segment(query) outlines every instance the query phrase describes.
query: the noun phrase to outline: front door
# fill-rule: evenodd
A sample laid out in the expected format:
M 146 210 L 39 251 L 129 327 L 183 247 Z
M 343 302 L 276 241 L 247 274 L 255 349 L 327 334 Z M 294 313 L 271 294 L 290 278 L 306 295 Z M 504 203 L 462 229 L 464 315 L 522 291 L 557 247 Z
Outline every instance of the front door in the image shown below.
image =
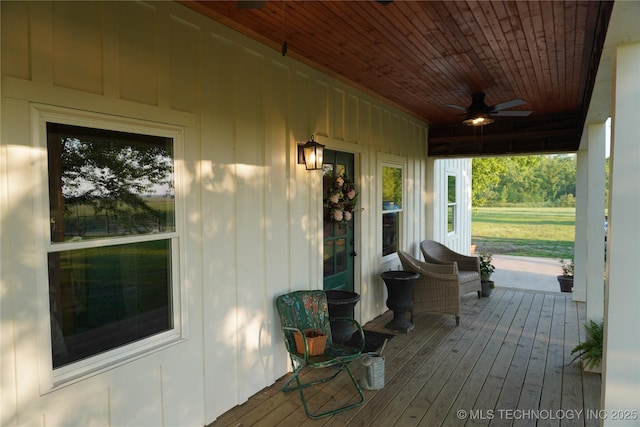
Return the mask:
M 323 269 L 323 290 L 333 290 L 354 291 L 354 259 L 355 255 L 354 246 L 354 230 L 355 216 L 347 223 L 336 223 L 329 218 L 329 209 L 325 207 L 323 213 L 324 236 Z M 324 150 L 323 187 L 323 196 L 326 201 L 330 187 L 338 175 L 354 180 L 354 157 L 353 153 L 347 153 L 330 150 Z

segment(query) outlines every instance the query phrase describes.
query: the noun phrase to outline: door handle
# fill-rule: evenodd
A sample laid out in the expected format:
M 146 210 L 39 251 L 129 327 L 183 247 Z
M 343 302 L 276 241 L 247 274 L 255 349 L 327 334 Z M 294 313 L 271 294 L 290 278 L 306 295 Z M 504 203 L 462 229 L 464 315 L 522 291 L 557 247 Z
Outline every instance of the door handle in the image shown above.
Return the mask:
M 353 251 L 350 255 L 353 257 L 357 256 L 358 255 L 357 252 Z

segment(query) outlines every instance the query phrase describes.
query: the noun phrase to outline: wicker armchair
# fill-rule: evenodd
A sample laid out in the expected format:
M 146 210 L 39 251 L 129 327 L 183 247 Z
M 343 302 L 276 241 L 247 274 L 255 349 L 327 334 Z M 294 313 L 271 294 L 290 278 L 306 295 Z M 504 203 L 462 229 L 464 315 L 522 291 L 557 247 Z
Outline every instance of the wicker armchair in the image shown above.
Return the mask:
M 457 264 L 440 264 L 426 263 L 416 259 L 402 251 L 397 251 L 398 255 L 404 270 L 418 273 L 420 276 L 415 283 L 413 293 L 413 307 L 411 311 L 411 318 L 413 322 L 414 312 L 425 312 L 449 314 L 454 314 L 456 321 L 456 326 L 459 326 L 460 316 L 460 303 L 461 287 L 459 281 L 459 274 Z
M 431 240 L 425 240 L 421 243 L 420 248 L 426 262 L 430 263 L 450 265 L 456 263 L 459 271 L 460 296 L 470 292 L 477 291 L 479 299 L 481 297 L 482 291 L 480 268 L 480 259 L 476 256 L 468 256 L 455 252 L 444 245 L 438 242 Z

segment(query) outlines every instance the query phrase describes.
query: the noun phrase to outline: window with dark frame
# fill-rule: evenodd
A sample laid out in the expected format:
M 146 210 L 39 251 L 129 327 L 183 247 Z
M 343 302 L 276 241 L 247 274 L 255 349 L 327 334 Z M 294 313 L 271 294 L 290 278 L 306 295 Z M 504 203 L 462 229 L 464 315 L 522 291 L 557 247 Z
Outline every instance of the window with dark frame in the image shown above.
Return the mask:
M 176 261 L 173 255 L 177 239 L 175 231 L 174 156 L 172 138 L 47 122 L 47 140 L 50 220 L 50 242 L 48 253 L 49 299 L 53 368 L 58 368 L 168 330 L 173 329 L 172 272 Z

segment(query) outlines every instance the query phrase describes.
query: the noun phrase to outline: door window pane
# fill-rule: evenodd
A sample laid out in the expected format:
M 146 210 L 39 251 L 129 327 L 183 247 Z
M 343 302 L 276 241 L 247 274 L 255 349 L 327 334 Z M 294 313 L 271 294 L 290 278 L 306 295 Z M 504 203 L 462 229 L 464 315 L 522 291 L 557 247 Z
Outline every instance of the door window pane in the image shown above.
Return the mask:
M 325 220 L 323 226 L 324 239 L 334 237 L 335 231 L 335 225 L 333 222 Z M 328 213 L 329 209 L 325 207 L 324 210 L 324 218 L 328 217 Z
M 337 239 L 336 242 L 336 273 L 346 271 L 346 239 Z
M 334 258 L 335 254 L 334 247 L 334 241 L 324 241 L 323 262 L 324 265 L 323 270 L 323 276 L 326 277 L 331 276 L 335 274 L 334 265 Z

